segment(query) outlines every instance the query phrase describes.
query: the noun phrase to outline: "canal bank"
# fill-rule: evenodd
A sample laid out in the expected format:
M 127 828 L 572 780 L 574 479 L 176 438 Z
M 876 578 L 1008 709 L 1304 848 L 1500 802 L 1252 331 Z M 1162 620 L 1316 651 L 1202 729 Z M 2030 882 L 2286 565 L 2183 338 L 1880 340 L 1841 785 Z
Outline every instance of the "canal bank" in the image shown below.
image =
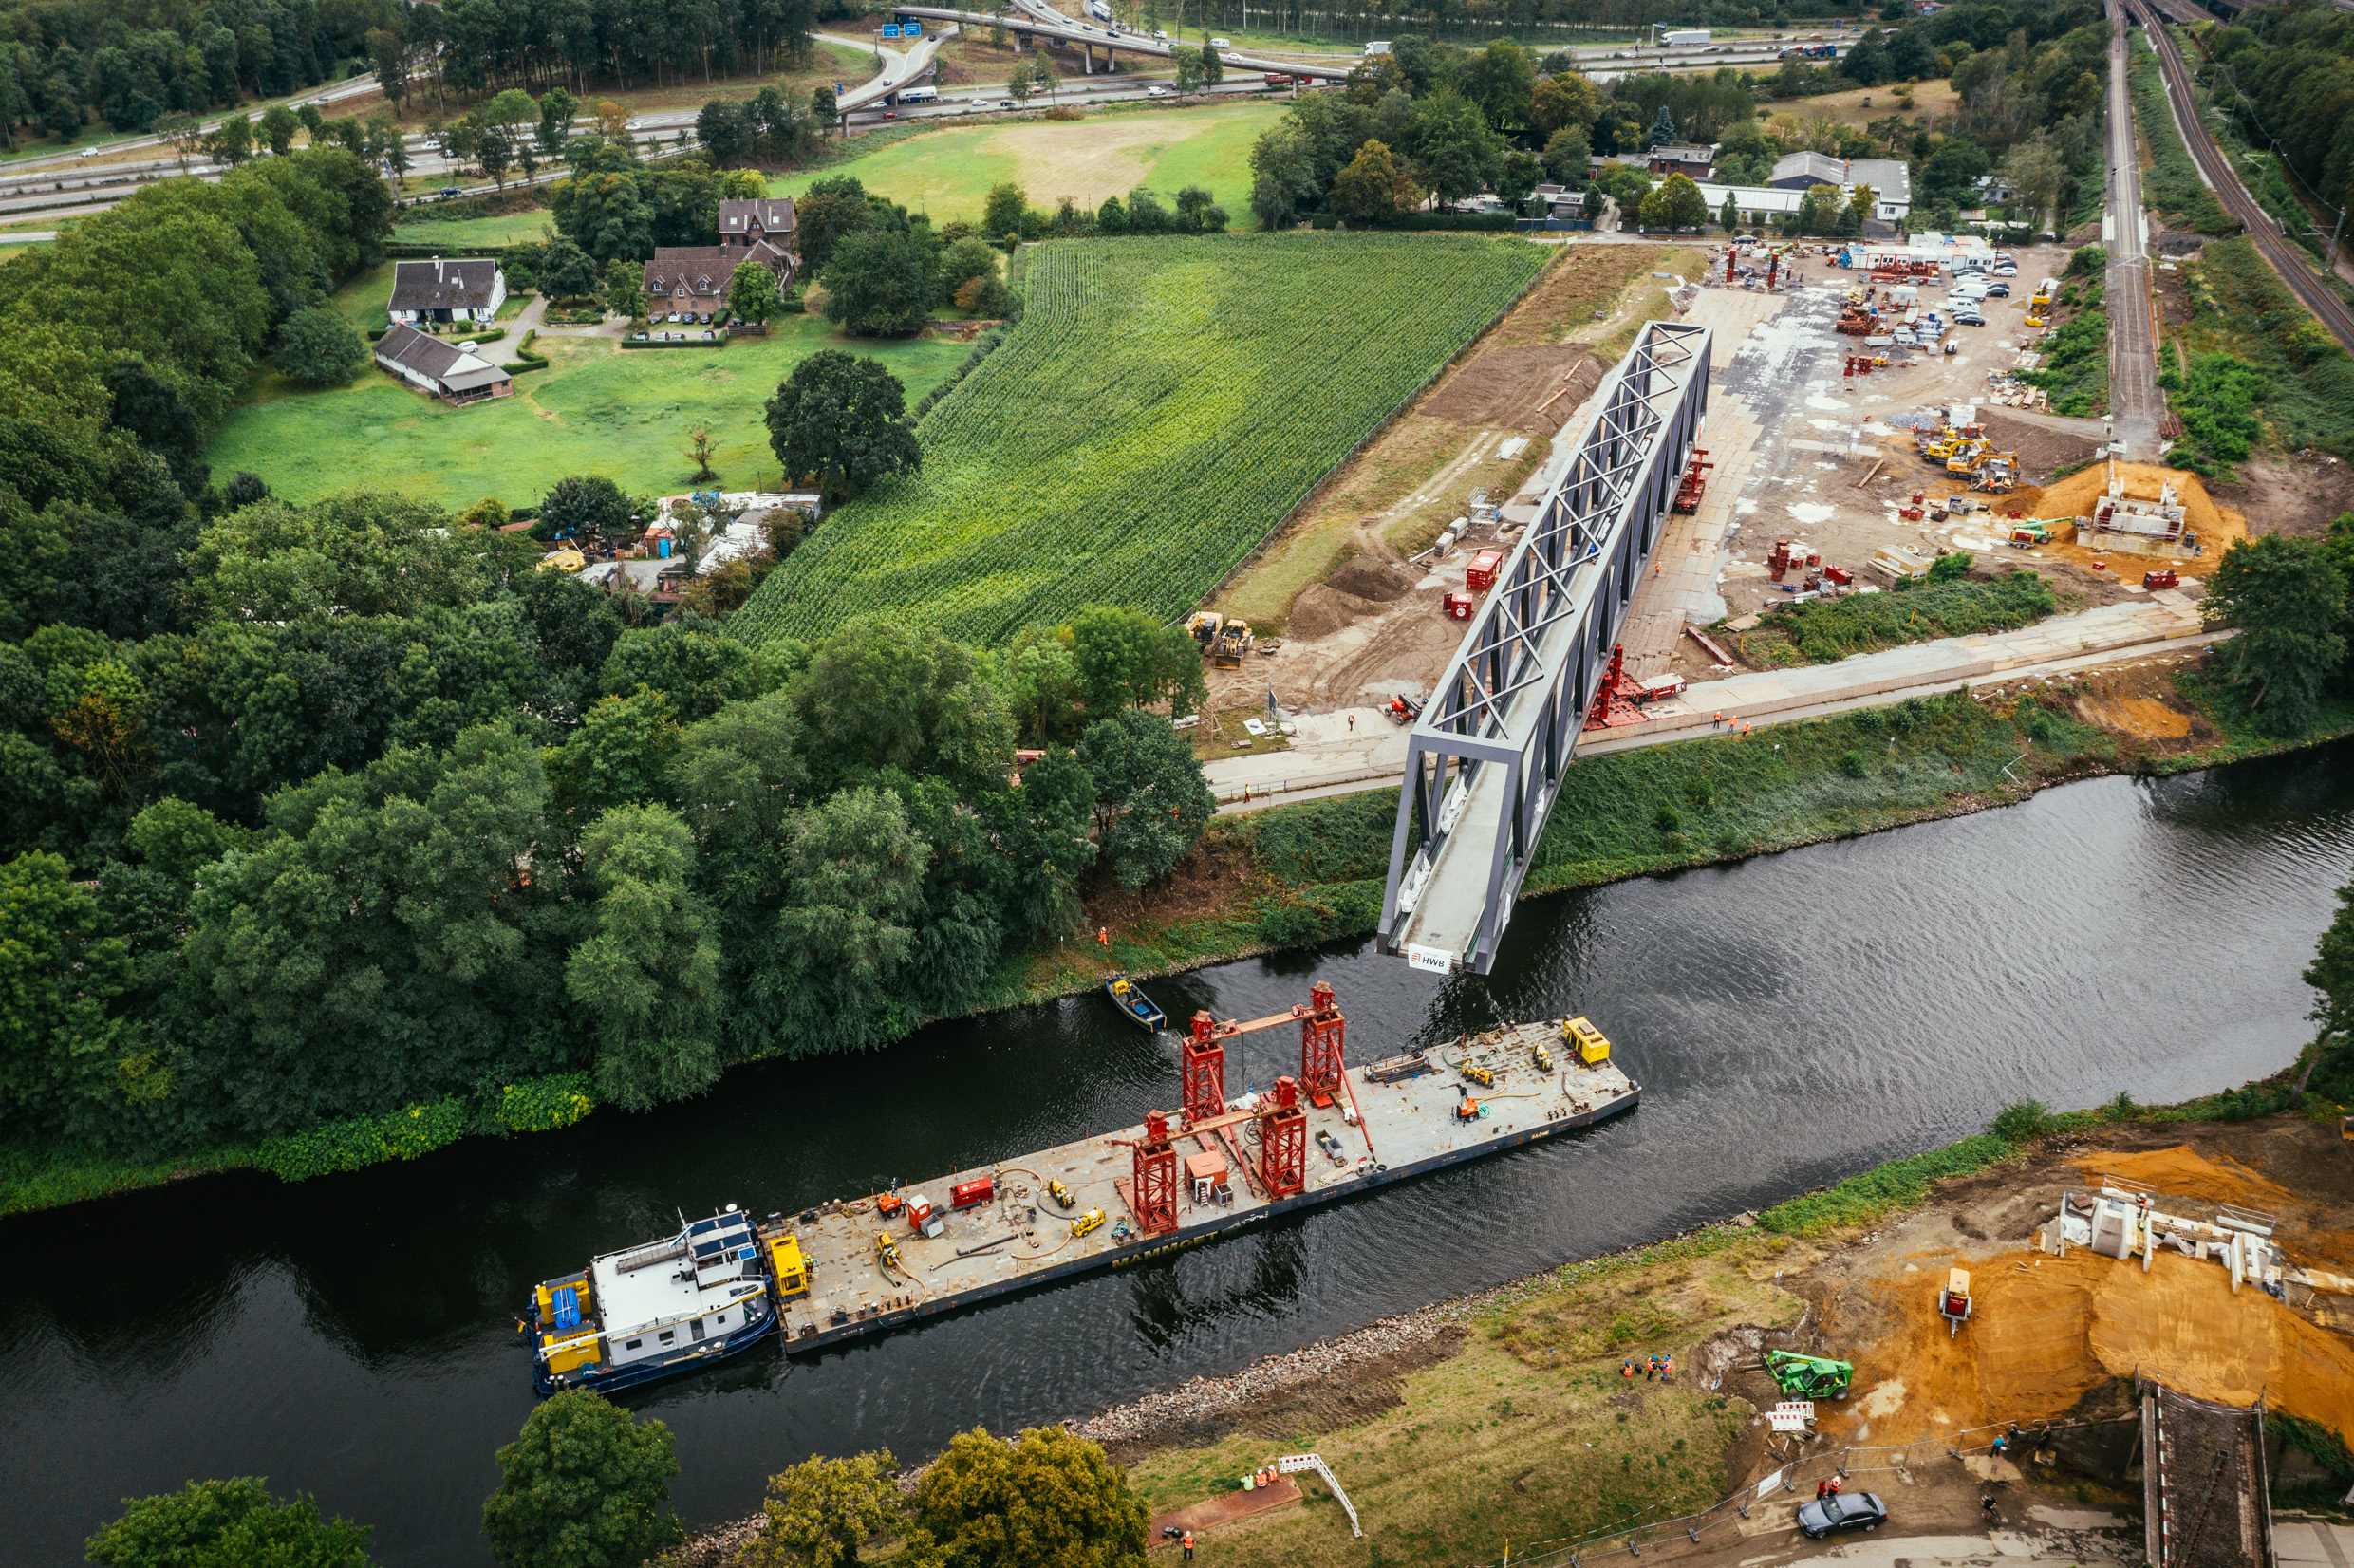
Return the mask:
M 2030 679 L 1788 725 L 1581 759 L 1569 773 L 1523 899 L 1731 861 L 2019 802 L 2052 784 L 2111 774 L 2162 776 L 2324 743 L 2354 732 L 2354 703 L 2333 702 L 2312 735 L 2286 742 L 2249 726 L 2201 680 L 2197 655 L 2153 656 L 2056 681 Z M 1164 881 L 1131 893 L 1108 884 L 1093 897 L 1084 924 L 1110 934 L 1108 945 L 1075 938 L 1008 961 L 967 1016 L 981 1016 L 1092 991 L 1113 970 L 1144 978 L 1370 933 L 1377 918 L 1394 819 L 1394 793 L 1377 790 L 1216 821 L 1200 850 Z M 146 1165 L 61 1149 L 0 1149 L 0 1216 L 252 1167 L 291 1181 L 423 1156 L 469 1137 L 558 1130 L 599 1109 L 588 1075 L 569 1073 L 324 1126 L 294 1137 L 221 1147 Z
M 1098 1410 L 1475 1291 L 1672 1235 L 1974 1133 L 2010 1100 L 2174 1102 L 2285 1069 L 2310 1033 L 2299 970 L 2354 863 L 2354 781 L 2336 754 L 2313 751 L 2176 778 L 2099 778 L 2047 790 L 2014 808 L 1541 899 L 1524 907 L 1490 977 L 1423 977 L 1351 940 L 1190 971 L 1152 987 L 1172 1016 L 1265 1017 L 1329 982 L 1349 1017 L 1352 1059 L 1450 1040 L 1501 1020 L 1583 1014 L 1604 1021 L 1645 1102 L 1612 1123 L 1119 1272 L 1068 1283 L 806 1361 L 758 1352 L 733 1369 L 630 1397 L 679 1435 L 678 1508 L 691 1525 L 740 1515 L 771 1474 L 813 1452 L 930 1453 L 974 1424 L 1001 1431 Z M 291 1185 L 244 1171 L 8 1221 L 17 1257 L 64 1260 L 138 1235 L 140 1288 L 93 1297 L 65 1267 L 17 1269 L 0 1283 L 0 1506 L 22 1561 L 66 1563 L 124 1497 L 172 1490 L 190 1477 L 256 1474 L 379 1528 L 372 1553 L 384 1565 L 484 1561 L 476 1524 L 495 1462 L 535 1401 L 511 1323 L 531 1283 L 730 1201 L 765 1214 L 1099 1133 L 1172 1101 L 1175 1054 L 1084 995 L 933 1027 L 872 1055 L 752 1066 L 697 1102 L 514 1140 L 469 1139 L 435 1156 Z M 1287 1056 L 1281 1041 L 1230 1060 L 1230 1082 L 1265 1084 Z

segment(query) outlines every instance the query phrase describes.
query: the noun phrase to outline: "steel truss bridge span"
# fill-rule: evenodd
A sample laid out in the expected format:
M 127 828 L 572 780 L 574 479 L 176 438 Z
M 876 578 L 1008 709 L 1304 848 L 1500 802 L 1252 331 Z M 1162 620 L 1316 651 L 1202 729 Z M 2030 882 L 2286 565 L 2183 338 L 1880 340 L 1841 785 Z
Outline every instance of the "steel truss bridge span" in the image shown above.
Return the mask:
M 1660 534 L 1708 404 L 1711 330 L 1705 327 L 1653 321 L 1593 394 L 1594 414 L 1554 465 L 1544 502 L 1503 566 L 1410 737 L 1379 932 L 1382 948 L 1433 972 L 1489 971 L 1628 610 Z

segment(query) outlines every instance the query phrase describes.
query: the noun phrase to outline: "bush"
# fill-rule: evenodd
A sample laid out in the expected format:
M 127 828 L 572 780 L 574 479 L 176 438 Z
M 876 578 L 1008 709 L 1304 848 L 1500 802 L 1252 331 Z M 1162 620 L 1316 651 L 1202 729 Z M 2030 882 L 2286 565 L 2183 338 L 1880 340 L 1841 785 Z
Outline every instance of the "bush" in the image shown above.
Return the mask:
M 1840 755 L 1837 760 L 1838 771 L 1844 776 L 1855 779 L 1860 779 L 1866 776 L 1868 764 L 1861 751 L 1851 749 Z
M 320 306 L 296 311 L 280 326 L 278 345 L 272 359 L 281 372 L 299 383 L 321 387 L 346 385 L 372 358 L 356 329 L 337 312 Z
M 1901 594 L 1859 595 L 1790 604 L 1775 613 L 1756 631 L 1743 635 L 1744 644 L 1776 634 L 1786 638 L 1810 663 L 1831 663 L 1856 653 L 1924 640 L 2012 629 L 2040 620 L 2055 611 L 2058 603 L 2046 580 L 2032 572 L 2012 572 L 1991 582 L 1938 581 L 1940 570 L 1951 580 L 1971 568 L 1968 554 L 1941 555 L 1929 580 Z
M 1762 1229 L 1787 1235 L 1812 1235 L 1837 1227 L 1867 1223 L 1893 1210 L 1919 1204 L 1937 1182 L 1955 1176 L 1970 1174 L 2015 1156 L 2014 1144 L 1995 1134 L 1980 1134 L 1937 1150 L 1894 1161 L 1846 1180 L 1827 1190 L 1800 1197 L 1767 1209 L 1758 1221 Z
M 592 1112 L 598 1104 L 590 1073 L 557 1073 L 529 1079 L 503 1089 L 496 1116 L 508 1130 L 515 1132 L 544 1132 L 570 1126 Z
M 348 1118 L 323 1123 L 303 1133 L 265 1140 L 255 1151 L 254 1164 L 284 1181 L 295 1182 L 328 1173 L 355 1170 L 368 1165 L 398 1159 L 410 1160 L 457 1141 L 469 1130 L 471 1119 L 465 1099 L 454 1097 L 395 1111 L 378 1116 Z
M 1995 1136 L 2014 1145 L 2025 1144 L 2042 1136 L 2052 1129 L 2052 1116 L 2048 1107 L 2039 1100 L 2029 1098 L 2013 1102 L 2003 1109 L 1989 1124 L 1988 1130 Z

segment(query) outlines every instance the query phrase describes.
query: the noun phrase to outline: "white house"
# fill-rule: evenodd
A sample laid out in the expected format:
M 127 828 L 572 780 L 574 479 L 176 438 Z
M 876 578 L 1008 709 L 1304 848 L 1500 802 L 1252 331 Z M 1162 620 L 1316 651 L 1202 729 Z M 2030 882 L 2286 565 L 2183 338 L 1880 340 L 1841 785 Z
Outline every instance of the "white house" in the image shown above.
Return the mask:
M 502 271 L 495 260 L 486 259 L 399 261 L 387 313 L 393 323 L 414 326 L 421 322 L 491 323 L 508 295 Z
M 392 325 L 375 346 L 375 363 L 414 388 L 458 405 L 509 396 L 513 390 L 511 375 L 505 369 L 450 343 L 420 332 L 406 325 Z

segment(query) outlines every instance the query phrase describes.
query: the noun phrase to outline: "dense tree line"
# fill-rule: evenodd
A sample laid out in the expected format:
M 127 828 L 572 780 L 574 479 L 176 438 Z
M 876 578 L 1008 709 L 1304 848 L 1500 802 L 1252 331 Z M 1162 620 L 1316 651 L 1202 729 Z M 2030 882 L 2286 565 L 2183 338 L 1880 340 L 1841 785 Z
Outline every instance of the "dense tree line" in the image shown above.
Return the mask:
M 201 8 L 128 8 L 84 0 L 47 0 L 11 8 L 0 16 L 0 127 L 33 126 L 70 142 L 92 114 L 117 130 L 147 130 L 165 113 L 198 114 L 237 103 L 247 95 L 276 98 L 331 80 L 342 65 L 370 58 L 374 47 L 400 34 L 408 7 L 401 0 L 345 0 L 324 8 L 312 0 L 212 0 Z
M 890 1560 L 904 1568 L 1144 1568 L 1150 1515 L 1146 1503 L 1100 1446 L 1055 1426 L 1000 1441 L 980 1428 L 957 1434 L 911 1490 L 902 1490 L 895 1458 L 886 1448 L 841 1459 L 812 1458 L 771 1477 L 762 1507 L 762 1527 L 732 1560 L 744 1568 L 849 1568 L 880 1540 L 896 1541 Z M 482 1507 L 483 1532 L 499 1568 L 634 1568 L 677 1543 L 685 1533 L 669 1506 L 670 1483 L 681 1471 L 672 1432 L 660 1418 L 635 1416 L 592 1391 L 570 1390 L 534 1406 L 514 1441 L 496 1451 L 502 1481 Z M 269 1563 L 277 1568 L 367 1568 L 371 1527 L 327 1515 L 306 1495 L 281 1502 L 259 1477 L 190 1483 L 177 1492 L 125 1501 L 125 1512 L 87 1540 L 86 1560 L 113 1568 L 210 1568 Z
M 2334 208 L 2354 202 L 2354 17 L 2338 11 L 2326 0 L 2284 0 L 2283 4 L 2243 13 L 2240 26 L 2217 28 L 2204 40 L 2212 102 L 2238 120 L 2251 145 L 2277 148 L 2305 185 Z M 2199 69 L 2199 55 L 2185 51 L 2195 69 Z
M 752 651 L 692 612 L 632 627 L 604 593 L 539 567 L 538 543 L 384 494 L 290 506 L 248 479 L 192 509 L 159 462 L 119 439 L 99 445 L 147 488 L 136 515 L 57 496 L 11 503 L 20 540 L 52 576 L 18 579 L 0 656 L 0 993 L 7 994 L 0 1129 L 139 1154 L 225 1137 L 273 1136 L 554 1071 L 592 1073 L 604 1098 L 632 1108 L 699 1092 L 733 1060 L 874 1046 L 971 1000 L 1009 948 L 1069 928 L 1091 867 L 1134 887 L 1175 863 L 1213 809 L 1187 742 L 1139 704 L 1200 692 L 1191 643 L 1127 611 L 1093 611 L 1004 662 L 895 626 L 856 626 L 823 647 Z M 586 479 L 550 497 L 568 517 L 628 510 Z M 1018 739 L 1052 746 L 1012 782 Z

